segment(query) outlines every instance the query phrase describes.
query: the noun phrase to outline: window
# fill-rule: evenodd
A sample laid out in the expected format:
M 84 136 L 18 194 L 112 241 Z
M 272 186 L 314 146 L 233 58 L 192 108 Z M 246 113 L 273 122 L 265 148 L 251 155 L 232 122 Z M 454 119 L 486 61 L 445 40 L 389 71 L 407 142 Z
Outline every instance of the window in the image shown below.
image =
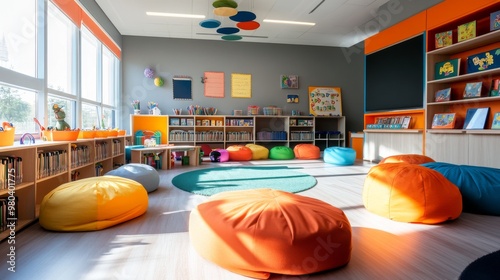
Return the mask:
M 35 131 L 35 123 L 33 120 L 33 116 L 35 116 L 36 95 L 34 91 L 24 90 L 0 84 L 0 120 L 11 122 L 16 129 L 16 133 L 20 134 L 21 133 L 31 132 Z
M 59 96 L 49 95 L 48 100 L 48 105 L 46 109 L 48 113 L 48 127 L 56 128 L 57 122 L 56 115 L 54 111 L 56 106 L 65 113 L 64 119 L 70 126 L 72 130 L 76 127 L 75 122 L 75 117 L 71 117 L 75 115 L 75 106 L 76 102 L 72 100 L 60 98 Z
M 83 21 L 79 30 L 78 17 L 70 19 L 50 0 L 19 0 L 15 1 L 0 1 L 0 121 L 11 121 L 16 128 L 17 137 L 27 132 L 37 136 L 38 125 L 34 122 L 33 117 L 37 118 L 44 127 L 55 127 L 58 122 L 53 108 L 55 104 L 65 112 L 64 120 L 72 128 L 117 128 L 117 106 L 119 83 L 119 59 L 91 32 L 92 28 L 85 27 Z
M 48 31 L 48 60 L 47 58 L 48 72 L 47 76 L 48 82 L 48 87 L 58 91 L 75 95 L 76 93 L 75 72 L 76 50 L 76 26 L 55 6 L 51 3 L 49 3 L 48 22 L 47 33 Z
M 81 88 L 82 94 L 82 98 L 94 101 L 99 101 L 97 100 L 98 92 L 97 82 L 98 60 L 98 48 L 100 45 L 97 39 L 91 33 L 88 29 L 82 26 L 81 31 L 81 72 L 81 78 L 82 84 Z
M 35 23 L 36 13 L 36 5 L 37 1 L 29 0 L 19 0 L 15 1 L 0 1 L 0 66 L 26 75 L 34 77 L 36 72 L 36 27 Z
M 114 106 L 115 104 L 115 100 L 117 95 L 118 67 L 118 60 L 107 48 L 103 46 L 102 65 L 103 65 L 102 70 L 102 80 L 103 88 L 102 92 L 103 100 L 102 100 L 104 104 Z

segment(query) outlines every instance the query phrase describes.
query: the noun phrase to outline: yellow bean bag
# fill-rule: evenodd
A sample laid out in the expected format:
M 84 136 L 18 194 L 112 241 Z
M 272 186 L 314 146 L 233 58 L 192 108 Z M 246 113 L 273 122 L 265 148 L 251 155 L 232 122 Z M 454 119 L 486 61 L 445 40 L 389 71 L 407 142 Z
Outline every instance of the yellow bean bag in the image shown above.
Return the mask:
M 374 166 L 369 171 L 365 180 L 362 194 L 364 206 L 369 211 L 380 216 L 393 220 L 403 222 L 434 224 L 456 219 L 459 217 L 462 211 L 462 197 L 459 189 L 442 175 L 438 172 L 429 168 L 414 164 L 404 163 L 387 163 Z
M 269 278 L 271 273 L 290 275 L 303 275 L 345 266 L 350 261 L 351 251 L 351 225 L 342 210 L 317 199 L 271 189 L 254 189 L 250 190 L 222 192 L 211 196 L 209 200 L 200 204 L 191 212 L 189 222 L 189 233 L 192 246 L 204 258 L 228 270 L 248 277 L 264 279 Z
M 433 159 L 427 156 L 418 154 L 401 154 L 399 155 L 394 155 L 386 157 L 379 162 L 380 164 L 385 163 L 403 163 L 420 164 L 432 162 L 436 162 Z
M 121 177 L 106 175 L 104 176 L 88 178 L 66 183 L 53 190 L 46 195 L 41 203 L 39 221 L 41 226 L 47 230 L 60 231 L 86 231 L 101 230 L 132 219 L 145 213 L 148 207 L 148 194 L 145 188 L 139 183 L 133 180 Z
M 252 152 L 252 160 L 261 160 L 268 159 L 269 153 L 269 149 L 263 146 L 254 144 L 247 144 L 246 147 L 250 148 L 250 149 Z

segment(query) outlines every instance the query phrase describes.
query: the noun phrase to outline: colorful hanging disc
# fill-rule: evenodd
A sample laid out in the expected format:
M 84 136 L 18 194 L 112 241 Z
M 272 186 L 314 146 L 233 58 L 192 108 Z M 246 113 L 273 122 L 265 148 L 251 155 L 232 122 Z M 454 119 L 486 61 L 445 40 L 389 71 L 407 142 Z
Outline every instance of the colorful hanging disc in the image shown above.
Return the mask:
M 240 30 L 240 29 L 233 27 L 222 27 L 217 29 L 217 33 L 222 34 L 234 34 L 239 32 Z
M 221 39 L 230 41 L 241 40 L 242 38 L 242 36 L 236 35 L 225 35 L 221 37 Z
M 256 15 L 252 12 L 246 11 L 237 11 L 239 12 L 235 15 L 230 17 L 230 19 L 237 22 L 241 22 L 252 21 L 256 19 Z
M 215 8 L 224 7 L 237 8 L 238 6 L 238 5 L 235 1 L 231 0 L 218 0 L 213 2 L 213 7 Z
M 225 16 L 229 17 L 237 14 L 238 11 L 234 8 L 226 7 L 218 7 L 220 8 L 215 8 L 213 11 L 214 14 L 220 16 Z
M 244 22 L 240 22 L 236 24 L 237 27 L 243 30 L 254 30 L 260 27 L 260 24 L 258 22 L 254 21 L 248 21 Z
M 206 28 L 216 28 L 220 26 L 221 24 L 222 23 L 218 20 L 212 19 L 208 19 L 200 22 L 200 26 Z

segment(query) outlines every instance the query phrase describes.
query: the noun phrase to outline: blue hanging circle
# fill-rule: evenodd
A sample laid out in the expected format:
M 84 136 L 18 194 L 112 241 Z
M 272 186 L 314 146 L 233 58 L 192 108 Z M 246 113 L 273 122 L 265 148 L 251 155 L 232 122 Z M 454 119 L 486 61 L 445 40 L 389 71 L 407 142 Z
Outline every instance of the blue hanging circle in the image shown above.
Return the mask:
M 200 22 L 200 26 L 206 28 L 216 28 L 220 26 L 221 24 L 222 23 L 218 20 L 212 19 L 208 19 Z
M 239 28 L 231 27 L 223 27 L 218 29 L 217 28 L 217 33 L 224 34 L 234 34 L 239 32 L 240 30 Z
M 242 36 L 236 35 L 225 35 L 221 37 L 221 39 L 231 41 L 241 40 L 242 38 Z
M 232 20 L 237 22 L 241 22 L 252 21 L 256 19 L 256 15 L 252 12 L 246 11 L 239 11 L 236 15 L 228 17 Z

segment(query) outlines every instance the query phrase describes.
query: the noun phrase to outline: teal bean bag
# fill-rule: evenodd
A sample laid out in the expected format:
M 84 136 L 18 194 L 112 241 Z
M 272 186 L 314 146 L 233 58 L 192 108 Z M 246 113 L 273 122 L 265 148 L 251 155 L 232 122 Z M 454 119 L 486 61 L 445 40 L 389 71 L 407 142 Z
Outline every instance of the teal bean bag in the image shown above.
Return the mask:
M 457 165 L 441 162 L 429 162 L 421 165 L 437 171 L 459 188 L 462 195 L 463 203 L 463 211 L 471 213 L 491 215 L 500 216 L 500 169 L 485 167 L 462 165 Z
M 274 146 L 269 152 L 269 159 L 281 160 L 285 160 L 294 159 L 295 157 L 293 149 L 289 148 L 291 147 L 283 146 Z
M 323 158 L 324 162 L 336 165 L 346 166 L 347 165 L 353 165 L 355 161 L 356 157 L 356 152 L 354 149 L 345 147 L 329 147 L 324 150 L 324 153 Z
M 110 171 L 105 175 L 111 175 L 129 179 L 133 180 L 141 184 L 145 188 L 148 193 L 153 191 L 157 189 L 159 185 L 159 175 L 156 169 L 151 166 L 144 164 L 131 163 L 123 165 L 116 169 Z

